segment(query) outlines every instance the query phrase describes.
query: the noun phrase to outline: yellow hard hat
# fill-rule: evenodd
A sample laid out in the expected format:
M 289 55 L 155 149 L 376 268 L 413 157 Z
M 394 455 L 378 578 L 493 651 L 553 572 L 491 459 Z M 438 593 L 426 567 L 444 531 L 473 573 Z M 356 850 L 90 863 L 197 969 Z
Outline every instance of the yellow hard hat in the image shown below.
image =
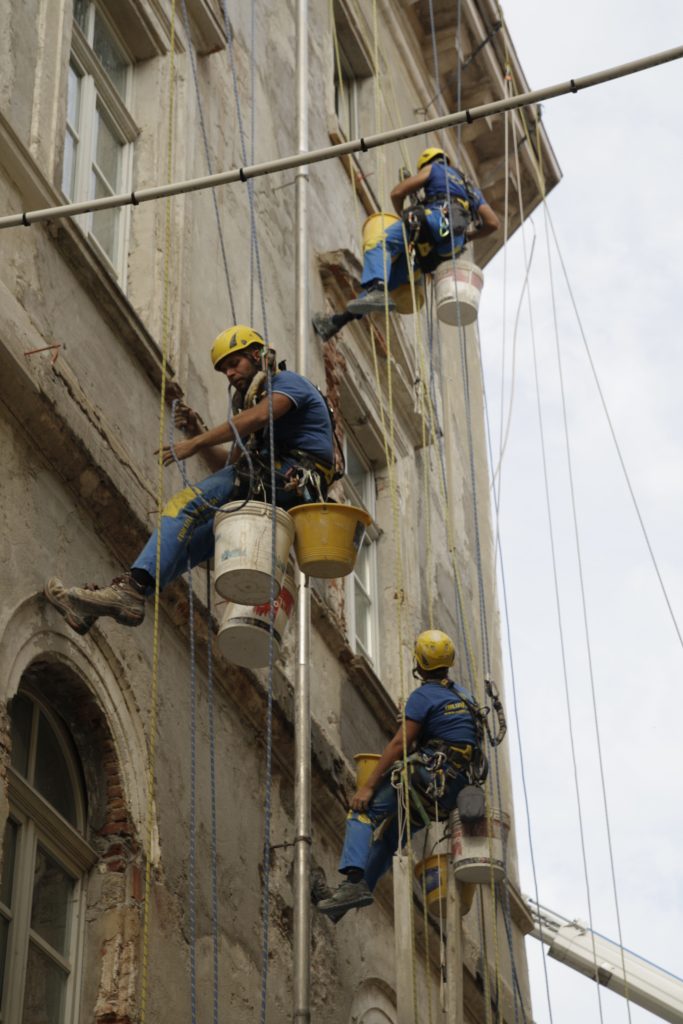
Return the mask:
M 419 667 L 426 671 L 439 668 L 448 668 L 453 664 L 455 657 L 455 647 L 453 642 L 447 634 L 439 630 L 430 629 L 423 632 L 416 639 L 414 649 L 414 655 Z
M 417 161 L 417 171 L 421 170 L 426 165 L 438 157 L 442 157 L 449 161 L 445 151 L 439 148 L 434 147 L 432 148 L 428 148 L 422 152 Z
M 220 333 L 214 341 L 211 350 L 211 357 L 214 368 L 227 356 L 241 351 L 252 345 L 266 346 L 262 336 L 252 328 L 245 325 L 239 324 L 228 328 Z

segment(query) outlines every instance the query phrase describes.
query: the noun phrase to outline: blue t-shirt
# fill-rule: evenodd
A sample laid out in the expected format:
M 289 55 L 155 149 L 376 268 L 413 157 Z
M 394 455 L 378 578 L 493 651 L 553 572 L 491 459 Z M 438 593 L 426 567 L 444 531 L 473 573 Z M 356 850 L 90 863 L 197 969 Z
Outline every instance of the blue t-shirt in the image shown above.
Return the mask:
M 295 449 L 302 451 L 329 465 L 334 463 L 334 453 L 332 429 L 330 417 L 325 400 L 313 384 L 304 377 L 294 372 L 285 370 L 279 372 L 273 377 L 272 386 L 273 393 L 279 393 L 288 397 L 293 403 L 293 408 L 283 416 L 274 422 L 274 438 L 276 451 L 282 455 Z
M 486 203 L 483 193 L 477 188 L 471 185 L 469 192 L 465 184 L 464 176 L 461 171 L 442 163 L 431 164 L 430 174 L 424 186 L 425 195 L 427 201 L 436 197 L 442 199 L 447 195 L 463 200 L 469 204 L 472 213 L 476 213 L 481 205 Z
M 470 696 L 464 689 L 456 684 L 447 687 L 435 682 L 426 682 L 413 691 L 406 702 L 405 718 L 423 724 L 418 743 L 420 747 L 428 746 L 430 739 L 435 738 L 452 743 L 469 743 L 476 745 L 476 731 L 474 719 L 462 695 Z

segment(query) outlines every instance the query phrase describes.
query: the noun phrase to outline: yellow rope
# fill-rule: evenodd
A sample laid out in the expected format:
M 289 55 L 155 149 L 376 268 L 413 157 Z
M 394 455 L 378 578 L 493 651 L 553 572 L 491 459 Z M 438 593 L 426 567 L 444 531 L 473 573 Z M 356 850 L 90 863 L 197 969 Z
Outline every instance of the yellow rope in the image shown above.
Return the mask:
M 160 592 L 161 538 L 161 515 L 163 504 L 164 476 L 163 449 L 165 438 L 165 410 L 168 346 L 170 322 L 170 258 L 172 238 L 171 201 L 169 196 L 165 202 L 164 259 L 164 280 L 162 314 L 162 355 L 159 412 L 159 450 L 157 480 L 158 529 L 157 534 L 154 603 L 153 646 L 150 704 L 147 786 L 145 874 L 143 911 L 142 968 L 140 1004 L 140 1024 L 145 1024 L 148 998 L 150 905 L 154 828 L 154 798 L 158 702 Z M 170 26 L 168 131 L 167 150 L 167 175 L 170 182 L 173 175 L 173 135 L 175 84 L 175 30 L 176 0 L 172 0 Z

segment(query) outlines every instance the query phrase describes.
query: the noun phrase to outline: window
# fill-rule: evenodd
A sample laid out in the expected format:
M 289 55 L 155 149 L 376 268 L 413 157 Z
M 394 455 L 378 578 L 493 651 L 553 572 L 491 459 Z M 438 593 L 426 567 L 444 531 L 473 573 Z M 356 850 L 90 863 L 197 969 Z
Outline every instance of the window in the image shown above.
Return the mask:
M 377 671 L 378 665 L 378 596 L 376 550 L 377 529 L 372 525 L 366 533 L 358 555 L 354 571 L 347 579 L 346 605 L 348 635 L 354 650 L 365 655 Z M 375 480 L 373 471 L 366 462 L 361 452 L 346 434 L 344 438 L 344 452 L 346 464 L 346 473 L 343 483 L 345 494 L 349 502 L 365 509 L 374 517 L 375 507 Z
M 369 110 L 373 109 L 372 90 L 366 91 L 364 85 L 371 84 L 372 68 L 370 57 L 361 38 L 360 30 L 342 0 L 336 0 L 333 30 L 334 89 L 335 111 L 340 128 L 347 139 L 357 138 L 363 134 L 361 125 L 364 101 Z
M 67 733 L 56 716 L 34 696 L 21 692 L 13 701 L 10 710 L 12 750 L 9 784 L 10 813 L 5 826 L 0 891 L 0 1012 L 2 1021 L 11 1024 L 65 1024 L 76 1018 L 78 952 L 84 899 L 83 875 L 95 861 L 95 854 L 82 837 L 85 824 L 85 800 L 78 760 Z
M 132 85 L 132 60 L 112 23 L 94 0 L 75 0 L 72 48 L 67 81 L 67 109 L 62 177 L 62 191 L 72 201 L 100 198 L 129 190 L 131 185 L 133 143 L 139 132 L 128 110 Z M 120 279 L 124 276 L 127 241 L 128 212 L 126 207 L 81 215 L 77 220 Z

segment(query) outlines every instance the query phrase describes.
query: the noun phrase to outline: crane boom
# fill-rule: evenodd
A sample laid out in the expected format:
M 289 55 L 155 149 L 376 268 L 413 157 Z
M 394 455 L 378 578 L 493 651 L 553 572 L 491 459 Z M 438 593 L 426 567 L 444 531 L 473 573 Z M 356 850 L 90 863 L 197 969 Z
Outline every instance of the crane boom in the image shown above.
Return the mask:
M 560 961 L 672 1024 L 683 1024 L 683 980 L 594 931 L 581 921 L 564 918 L 527 897 L 527 901 L 534 923 L 533 936 L 549 946 L 548 955 Z

